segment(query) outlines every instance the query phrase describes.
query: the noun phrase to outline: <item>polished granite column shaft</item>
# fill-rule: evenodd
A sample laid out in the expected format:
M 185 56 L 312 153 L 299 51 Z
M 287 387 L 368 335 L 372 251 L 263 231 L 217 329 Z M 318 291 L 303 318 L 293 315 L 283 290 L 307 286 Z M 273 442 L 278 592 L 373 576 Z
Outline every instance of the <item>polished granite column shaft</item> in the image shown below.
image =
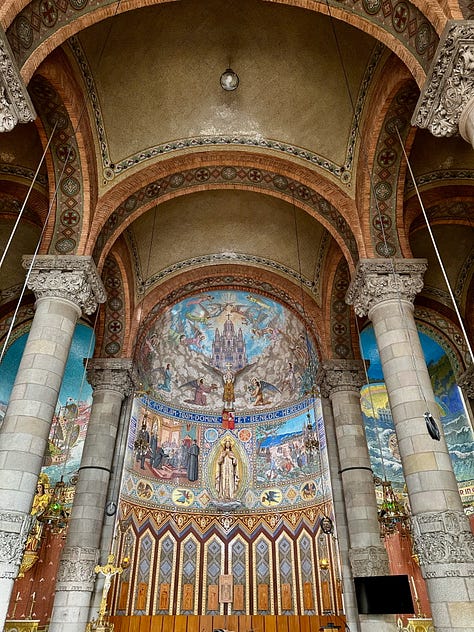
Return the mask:
M 316 378 L 322 396 L 330 399 L 332 407 L 342 483 L 350 542 L 349 555 L 353 577 L 385 575 L 389 574 L 388 556 L 384 546 L 381 542 L 374 483 L 360 403 L 360 389 L 366 380 L 362 362 L 351 360 L 328 360 L 321 363 Z M 379 632 L 395 630 L 395 621 L 381 616 L 359 615 L 360 627 L 363 632 Z
M 108 358 L 110 359 L 93 359 L 88 363 L 87 378 L 93 389 L 93 400 L 75 494 L 66 542 L 60 561 L 56 585 L 56 591 L 49 632 L 84 632 L 89 614 L 89 608 L 95 580 L 94 568 L 98 561 L 105 506 L 117 431 L 123 398 L 132 392 L 132 360 Z
M 413 537 L 426 583 L 436 632 L 474 632 L 474 537 L 463 509 L 444 436 L 430 379 L 413 315 L 413 300 L 423 285 L 422 278 L 427 266 L 426 261 L 417 259 L 374 259 L 359 261 L 354 278 L 347 293 L 346 301 L 353 305 L 358 316 L 368 315 L 373 325 L 395 428 L 412 514 Z M 428 432 L 424 416 L 427 411 L 434 417 L 441 432 L 441 440 L 434 440 Z
M 24 547 L 30 526 L 30 512 L 43 459 L 67 359 L 77 319 L 83 311 L 88 314 L 92 313 L 105 298 L 105 292 L 91 257 L 42 255 L 35 258 L 33 265 L 31 257 L 24 257 L 24 267 L 32 265 L 28 285 L 37 298 L 36 309 L 31 328 L 12 391 L 0 434 L 0 629 L 3 627 L 14 581 L 18 574 Z

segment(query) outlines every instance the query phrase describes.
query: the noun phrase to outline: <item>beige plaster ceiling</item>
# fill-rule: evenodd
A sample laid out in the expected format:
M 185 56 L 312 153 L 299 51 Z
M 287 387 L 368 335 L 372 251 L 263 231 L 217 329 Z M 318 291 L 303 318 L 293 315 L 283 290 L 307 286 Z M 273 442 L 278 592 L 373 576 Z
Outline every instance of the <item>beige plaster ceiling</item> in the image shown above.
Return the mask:
M 474 152 L 471 146 L 460 137 L 436 137 L 426 130 L 417 130 L 416 137 L 409 158 L 415 177 L 440 170 L 461 169 L 474 169 Z
M 23 284 L 25 277 L 25 273 L 21 263 L 22 254 L 34 254 L 41 231 L 40 227 L 34 225 L 28 222 L 23 222 L 20 229 L 16 232 L 9 249 L 8 254 L 3 264 L 0 275 L 0 292 L 19 284 Z M 3 253 L 14 226 L 15 220 L 11 219 L 0 218 L 0 253 Z
M 305 148 L 338 164 L 344 164 L 353 117 L 351 100 L 356 102 L 365 69 L 376 45 L 374 39 L 346 24 L 311 11 L 250 0 L 239 0 L 235 2 L 185 0 L 128 12 L 91 27 L 78 35 L 92 72 L 103 116 L 111 159 L 115 162 L 144 149 L 174 140 L 206 135 L 252 136 L 277 140 Z M 240 78 L 240 87 L 234 92 L 227 93 L 220 87 L 219 77 L 230 63 Z M 348 75 L 348 86 L 334 37 L 333 26 L 336 32 L 343 63 Z
M 13 165 L 24 167 L 35 171 L 41 159 L 43 151 L 35 125 L 32 123 L 17 125 L 12 132 L 1 135 L 0 144 L 0 164 Z M 44 162 L 39 172 L 44 175 L 46 174 L 46 165 Z
M 230 189 L 194 193 L 168 201 L 149 211 L 134 222 L 127 231 L 129 242 L 136 250 L 141 276 L 144 281 L 175 263 L 210 254 L 234 253 L 242 255 L 255 255 L 283 265 L 297 273 L 301 267 L 302 275 L 312 282 L 321 252 L 322 240 L 328 233 L 318 222 L 304 212 L 277 198 L 252 192 Z

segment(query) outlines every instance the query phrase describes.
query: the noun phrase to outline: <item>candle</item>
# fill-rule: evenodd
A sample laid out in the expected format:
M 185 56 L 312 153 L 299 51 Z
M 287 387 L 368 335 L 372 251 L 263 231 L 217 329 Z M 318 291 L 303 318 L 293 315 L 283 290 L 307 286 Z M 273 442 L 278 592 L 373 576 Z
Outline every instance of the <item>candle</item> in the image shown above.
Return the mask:
M 415 582 L 413 576 L 410 576 L 413 589 L 413 593 L 414 593 L 415 600 L 418 600 L 418 594 L 416 588 Z

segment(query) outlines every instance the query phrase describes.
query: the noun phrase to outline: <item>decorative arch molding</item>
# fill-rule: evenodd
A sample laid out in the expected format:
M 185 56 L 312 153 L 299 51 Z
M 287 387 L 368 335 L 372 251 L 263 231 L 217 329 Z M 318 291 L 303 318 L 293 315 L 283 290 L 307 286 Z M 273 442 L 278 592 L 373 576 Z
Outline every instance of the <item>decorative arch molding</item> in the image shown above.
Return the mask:
M 82 230 L 84 205 L 83 182 L 83 173 L 75 130 L 66 108 L 59 94 L 47 78 L 37 73 L 31 82 L 29 88 L 34 105 L 42 120 L 45 133 L 49 137 L 56 123 L 57 127 L 51 144 L 50 155 L 52 159 L 52 176 L 50 180 L 50 196 L 52 200 L 57 187 L 56 205 L 57 209 L 54 227 L 51 222 L 46 232 L 45 243 L 49 242 L 48 253 L 53 254 L 72 254 L 76 251 Z
M 130 349 L 139 348 L 146 333 L 156 318 L 161 314 L 163 310 L 190 295 L 213 289 L 231 289 L 247 291 L 251 290 L 268 297 L 282 304 L 300 318 L 313 337 L 319 358 L 327 357 L 328 334 L 321 310 L 310 297 L 303 307 L 301 300 L 301 288 L 289 280 L 265 269 L 239 265 L 217 265 L 210 267 L 193 269 L 165 280 L 159 285 L 152 289 L 138 306 L 133 321 L 130 337 Z
M 442 347 L 449 359 L 454 373 L 457 379 L 465 370 L 470 363 L 470 355 L 464 338 L 461 329 L 449 319 L 433 309 L 425 306 L 415 305 L 415 309 L 414 314 L 419 330 L 431 337 Z
M 352 228 L 347 218 L 352 218 L 352 225 L 356 216 L 353 200 L 344 195 L 336 185 L 306 169 L 272 158 L 256 155 L 222 152 L 211 155 L 206 153 L 189 155 L 156 165 L 156 169 L 144 171 L 145 182 L 135 188 L 133 195 L 129 193 L 137 178 L 132 176 L 105 195 L 99 204 L 94 224 L 96 229 L 91 233 L 85 252 L 91 252 L 100 269 L 107 253 L 116 239 L 128 225 L 152 207 L 175 197 L 199 191 L 221 188 L 249 190 L 277 197 L 306 211 L 324 225 L 339 244 L 352 269 L 364 249 L 357 225 Z
M 124 342 L 127 326 L 127 306 L 122 271 L 115 257 L 110 254 L 105 261 L 102 276 L 107 295 L 107 300 L 104 307 L 101 311 L 100 325 L 100 329 L 97 333 L 96 349 L 101 352 L 96 353 L 97 356 L 102 358 L 123 357 Z
M 330 306 L 330 324 L 331 346 L 331 358 L 353 359 L 354 355 L 352 346 L 351 323 L 351 308 L 345 301 L 345 296 L 351 280 L 349 269 L 345 260 L 341 258 L 338 264 L 333 277 Z
M 461 180 L 457 186 L 453 181 L 448 185 L 423 188 L 423 202 L 431 225 L 448 224 L 457 224 L 472 227 L 472 210 L 474 203 L 472 187 L 464 186 Z M 421 212 L 419 201 L 414 193 L 405 201 L 404 216 L 405 233 L 410 234 L 426 228 L 426 223 Z
M 429 0 L 420 0 L 415 4 L 405 0 L 396 4 L 384 3 L 380 0 L 354 4 L 352 0 L 336 0 L 305 2 L 301 0 L 277 0 L 282 3 L 323 13 L 349 24 L 377 38 L 403 60 L 421 87 L 424 81 L 439 41 L 438 33 L 442 32 L 448 16 L 444 15 L 438 4 Z M 76 0 L 62 1 L 60 9 L 54 1 L 33 0 L 19 12 L 7 30 L 8 38 L 26 84 L 45 57 L 70 37 L 86 27 L 123 12 L 150 5 L 150 0 L 138 0 L 122 4 L 117 0 Z M 161 4 L 164 0 L 155 0 L 154 4 Z
M 406 166 L 398 135 L 404 144 L 411 144 L 414 135 L 408 140 L 411 128 L 410 121 L 414 105 L 418 97 L 418 91 L 413 82 L 408 82 L 397 91 L 386 113 L 377 143 L 372 169 L 370 192 L 370 221 L 371 245 L 377 256 L 384 258 L 398 256 L 406 256 L 406 244 L 401 242 L 399 232 L 404 228 L 397 223 L 397 211 L 403 203 L 403 189 L 405 178 Z

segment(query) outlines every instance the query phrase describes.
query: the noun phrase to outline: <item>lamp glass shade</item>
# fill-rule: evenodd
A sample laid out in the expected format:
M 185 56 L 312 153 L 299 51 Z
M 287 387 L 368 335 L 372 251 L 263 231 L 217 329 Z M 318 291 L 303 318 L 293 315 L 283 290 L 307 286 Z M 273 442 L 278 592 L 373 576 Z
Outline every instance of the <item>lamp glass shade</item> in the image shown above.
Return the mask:
M 238 87 L 239 83 L 239 77 L 231 68 L 227 68 L 222 74 L 220 78 L 220 84 L 223 89 L 227 91 L 233 91 Z

